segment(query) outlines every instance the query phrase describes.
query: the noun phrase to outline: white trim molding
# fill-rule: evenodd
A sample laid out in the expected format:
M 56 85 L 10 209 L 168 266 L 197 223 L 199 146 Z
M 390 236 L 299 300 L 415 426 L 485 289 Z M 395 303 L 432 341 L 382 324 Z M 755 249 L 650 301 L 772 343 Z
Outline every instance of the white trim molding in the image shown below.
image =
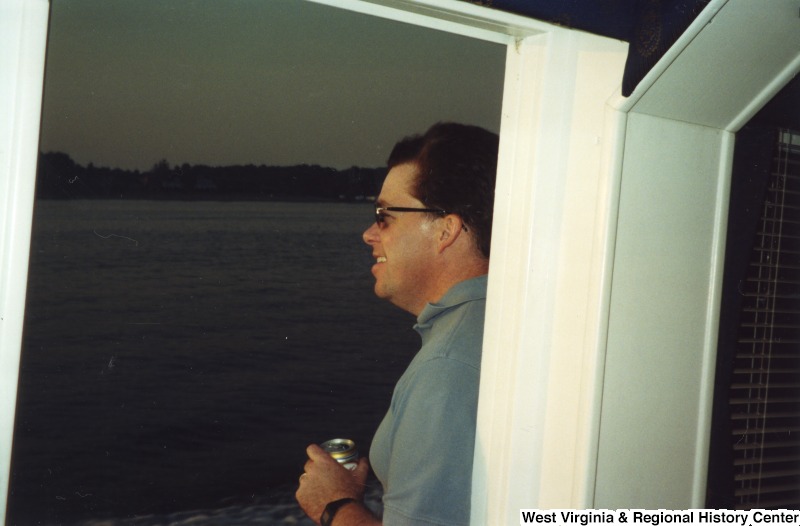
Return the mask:
M 0 6 L 0 82 L 0 517 L 5 517 L 5 506 L 8 489 L 24 309 L 38 146 L 49 2 L 45 0 L 4 0 Z
M 508 50 L 495 212 L 473 483 L 472 524 L 507 524 L 519 522 L 519 508 L 582 508 L 589 505 L 593 486 L 599 384 L 598 370 L 602 369 L 610 239 L 615 221 L 617 147 L 620 129 L 625 123 L 605 103 L 619 91 L 628 46 L 618 41 L 553 27 L 546 34 L 530 37 Z
M 506 45 L 532 35 L 548 32 L 551 27 L 549 24 L 503 11 L 489 9 L 458 0 L 308 0 L 314 2 L 368 15 L 451 33 L 472 38 Z

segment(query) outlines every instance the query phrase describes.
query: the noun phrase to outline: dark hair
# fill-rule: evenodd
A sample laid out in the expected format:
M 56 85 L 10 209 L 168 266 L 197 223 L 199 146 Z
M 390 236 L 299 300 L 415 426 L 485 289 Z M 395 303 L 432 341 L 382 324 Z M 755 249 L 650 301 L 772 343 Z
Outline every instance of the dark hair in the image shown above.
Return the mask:
M 469 230 L 474 233 L 477 247 L 485 258 L 489 258 L 499 136 L 480 127 L 453 123 L 437 123 L 424 134 L 407 137 L 395 145 L 387 162 L 389 169 L 400 164 L 411 163 L 417 165 L 416 184 L 411 193 L 427 207 L 438 208 L 460 216 Z

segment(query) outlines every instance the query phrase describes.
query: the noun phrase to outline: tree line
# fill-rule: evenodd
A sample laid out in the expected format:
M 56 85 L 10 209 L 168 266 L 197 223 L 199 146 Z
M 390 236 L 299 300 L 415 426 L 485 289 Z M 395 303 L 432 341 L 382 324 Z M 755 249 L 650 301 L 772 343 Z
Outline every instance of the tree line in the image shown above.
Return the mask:
M 212 166 L 183 164 L 171 166 L 166 160 L 159 161 L 148 171 L 130 170 L 95 166 L 90 162 L 86 167 L 76 163 L 68 154 L 61 152 L 40 153 L 37 174 L 36 196 L 40 199 L 89 199 L 94 198 L 155 199 L 264 200 L 315 200 L 358 201 L 372 198 L 378 193 L 386 172 L 386 168 L 372 168 L 352 167 L 342 170 L 314 165 L 277 166 L 259 165 Z

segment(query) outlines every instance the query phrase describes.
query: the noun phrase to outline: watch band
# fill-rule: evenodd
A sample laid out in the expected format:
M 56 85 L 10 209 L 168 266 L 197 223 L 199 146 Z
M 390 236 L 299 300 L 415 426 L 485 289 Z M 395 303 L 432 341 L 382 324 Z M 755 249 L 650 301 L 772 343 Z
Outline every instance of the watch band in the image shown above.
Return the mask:
M 343 498 L 331 502 L 327 504 L 321 516 L 320 521 L 321 526 L 330 526 L 333 520 L 335 515 L 340 508 L 352 502 L 356 502 L 355 498 Z

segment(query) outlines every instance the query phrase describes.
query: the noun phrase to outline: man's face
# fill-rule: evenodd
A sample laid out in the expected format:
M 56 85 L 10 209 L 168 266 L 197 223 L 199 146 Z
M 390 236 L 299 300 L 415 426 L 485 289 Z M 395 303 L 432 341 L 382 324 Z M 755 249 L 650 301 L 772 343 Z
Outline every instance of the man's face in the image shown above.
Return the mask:
M 436 219 L 424 213 L 410 212 L 390 212 L 385 212 L 385 221 L 380 225 L 374 224 L 363 233 L 364 242 L 372 247 L 372 254 L 376 261 L 371 270 L 376 280 L 375 292 L 378 297 L 387 299 L 396 305 L 416 315 L 420 313 L 429 299 L 430 291 L 434 289 L 434 276 L 432 272 L 437 246 L 434 226 Z M 425 208 L 424 204 L 413 196 L 410 191 L 414 182 L 417 167 L 412 164 L 401 164 L 391 169 L 386 178 L 376 204 L 381 207 L 396 207 Z

